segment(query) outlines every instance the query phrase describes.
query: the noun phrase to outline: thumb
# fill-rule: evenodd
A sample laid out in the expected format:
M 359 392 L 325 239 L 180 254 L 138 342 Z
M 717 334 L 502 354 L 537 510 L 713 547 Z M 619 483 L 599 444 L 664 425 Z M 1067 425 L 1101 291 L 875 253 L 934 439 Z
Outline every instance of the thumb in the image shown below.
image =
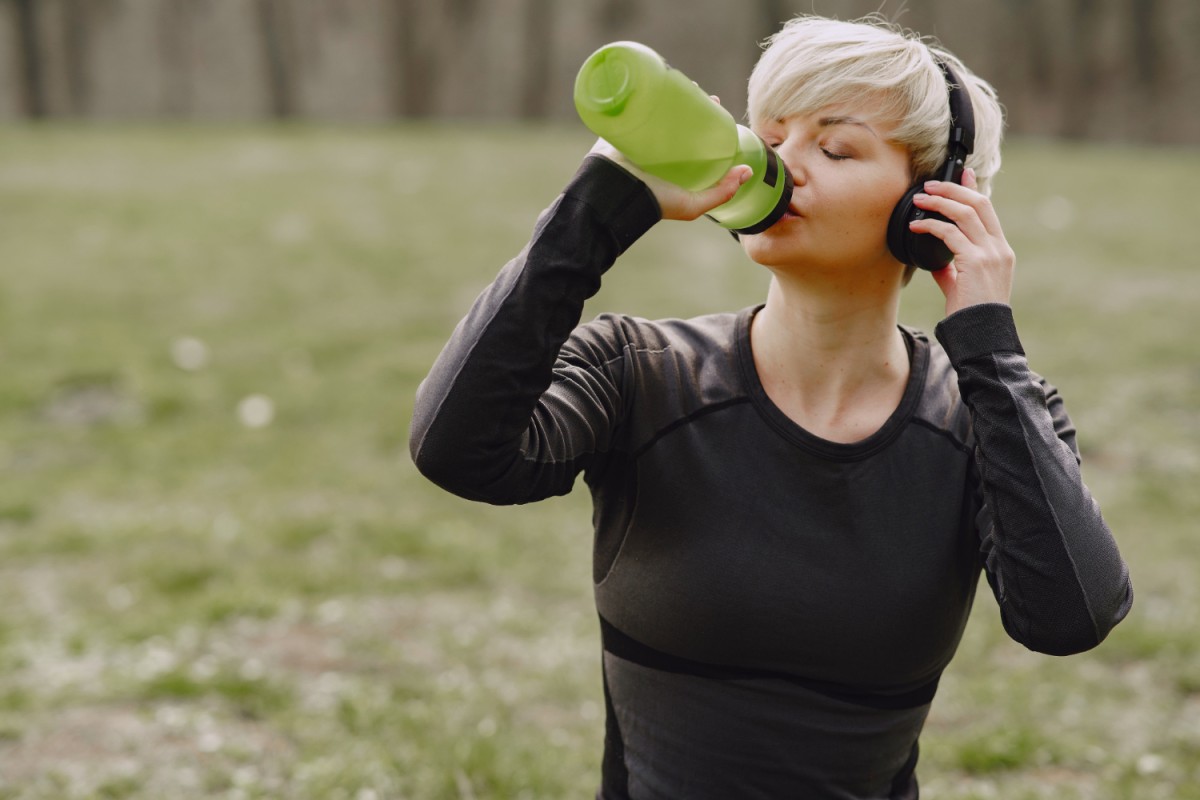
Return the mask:
M 753 176 L 753 169 L 746 165 L 739 165 L 732 168 L 717 184 L 698 194 L 697 201 L 704 209 L 699 213 L 704 213 L 729 201 L 734 196 L 741 186 Z
M 949 300 L 957 287 L 957 282 L 958 272 L 955 264 L 952 262 L 945 267 L 939 270 L 933 271 L 931 275 L 938 287 L 947 298 Z

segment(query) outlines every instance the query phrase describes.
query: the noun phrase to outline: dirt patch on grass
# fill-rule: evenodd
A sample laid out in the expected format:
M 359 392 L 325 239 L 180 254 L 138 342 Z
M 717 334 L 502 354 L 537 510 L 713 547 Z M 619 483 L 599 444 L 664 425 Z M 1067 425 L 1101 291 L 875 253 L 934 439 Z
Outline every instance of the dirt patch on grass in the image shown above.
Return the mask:
M 187 796 L 213 780 L 213 774 L 235 775 L 239 762 L 256 764 L 256 779 L 270 772 L 270 764 L 281 764 L 292 756 L 293 744 L 267 727 L 248 720 L 219 718 L 207 712 L 166 704 L 154 706 L 106 706 L 76 707 L 45 713 L 19 735 L 0 744 L 0 786 L 58 786 L 74 793 L 122 782 L 147 788 L 150 784 L 170 793 L 157 796 Z

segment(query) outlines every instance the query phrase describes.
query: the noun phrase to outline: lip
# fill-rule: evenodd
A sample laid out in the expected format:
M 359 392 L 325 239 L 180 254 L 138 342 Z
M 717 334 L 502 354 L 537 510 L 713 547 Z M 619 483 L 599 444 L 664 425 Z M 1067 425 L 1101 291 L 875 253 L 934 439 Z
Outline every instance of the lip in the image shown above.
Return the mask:
M 786 210 L 764 233 L 764 235 L 782 228 L 787 223 L 802 219 L 802 215 L 793 207 L 789 206 Z

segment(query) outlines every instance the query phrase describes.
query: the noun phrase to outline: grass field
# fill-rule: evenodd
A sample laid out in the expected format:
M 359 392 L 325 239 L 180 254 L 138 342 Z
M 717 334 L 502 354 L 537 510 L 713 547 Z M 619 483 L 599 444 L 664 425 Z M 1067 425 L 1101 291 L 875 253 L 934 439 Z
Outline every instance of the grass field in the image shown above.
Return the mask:
M 35 127 L 0 130 L 0 798 L 338 798 L 355 799 L 589 798 L 597 782 L 603 705 L 590 577 L 590 510 L 583 493 L 531 507 L 499 509 L 461 502 L 424 482 L 407 459 L 407 430 L 415 387 L 472 297 L 519 247 L 589 144 L 579 129 L 431 127 L 382 129 L 77 128 Z M 1200 305 L 1199 153 L 1013 142 L 994 197 L 1020 261 L 1014 308 L 1033 366 L 1061 388 L 1080 431 L 1086 479 L 1101 502 L 1132 569 L 1137 598 L 1132 616 L 1096 651 L 1062 660 L 1033 654 L 1006 639 L 986 585 L 926 727 L 919 773 L 928 798 L 1200 798 Z M 588 310 L 683 316 L 758 302 L 766 279 L 714 225 L 663 223 L 629 252 Z M 905 320 L 930 329 L 940 316 L 937 289 L 921 276 L 907 291 Z

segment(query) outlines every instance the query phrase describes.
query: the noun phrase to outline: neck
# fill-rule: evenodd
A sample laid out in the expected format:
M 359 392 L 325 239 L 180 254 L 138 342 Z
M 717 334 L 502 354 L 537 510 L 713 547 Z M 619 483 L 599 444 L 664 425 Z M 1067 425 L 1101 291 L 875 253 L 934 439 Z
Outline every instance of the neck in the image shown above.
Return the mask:
M 897 326 L 899 302 L 899 279 L 883 281 L 875 285 L 817 286 L 778 272 L 772 280 L 765 307 L 756 315 L 750 332 L 755 365 L 767 393 L 794 417 L 818 427 L 849 416 L 866 401 L 896 408 L 909 372 L 907 350 Z
M 892 355 L 903 342 L 897 328 L 899 304 L 899 281 L 886 281 L 873 285 L 854 285 L 814 286 L 812 282 L 803 283 L 786 274 L 778 274 L 772 279 L 765 307 L 755 318 L 755 333 L 776 358 L 791 364 L 793 370 L 812 371 L 820 377 L 828 377 L 827 370 L 839 372 L 873 370 L 881 355 Z

